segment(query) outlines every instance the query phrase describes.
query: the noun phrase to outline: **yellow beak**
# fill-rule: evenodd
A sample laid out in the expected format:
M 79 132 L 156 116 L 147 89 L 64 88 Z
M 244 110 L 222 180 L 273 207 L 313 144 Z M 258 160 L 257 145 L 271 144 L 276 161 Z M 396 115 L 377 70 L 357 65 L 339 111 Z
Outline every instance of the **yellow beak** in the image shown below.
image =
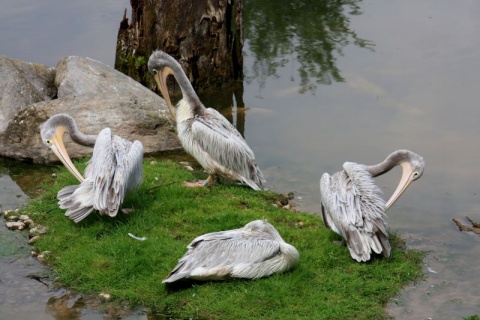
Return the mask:
M 63 141 L 63 136 L 66 130 L 62 127 L 58 127 L 55 131 L 55 135 L 51 139 L 51 143 L 50 148 L 65 166 L 80 182 L 83 182 L 84 180 L 83 176 L 79 172 L 75 166 L 72 162 L 65 148 Z
M 386 211 L 390 208 L 409 186 L 413 181 L 412 176 L 413 178 L 413 172 L 412 168 L 408 162 L 403 162 L 400 164 L 402 168 L 402 176 L 400 181 L 395 191 L 387 202 L 386 205 Z
M 166 82 L 168 75 L 173 75 L 173 70 L 168 67 L 164 67 L 158 71 L 154 78 L 170 111 L 171 117 L 171 118 L 174 123 L 176 123 L 176 121 L 175 110 L 173 105 L 169 96 L 168 90 Z

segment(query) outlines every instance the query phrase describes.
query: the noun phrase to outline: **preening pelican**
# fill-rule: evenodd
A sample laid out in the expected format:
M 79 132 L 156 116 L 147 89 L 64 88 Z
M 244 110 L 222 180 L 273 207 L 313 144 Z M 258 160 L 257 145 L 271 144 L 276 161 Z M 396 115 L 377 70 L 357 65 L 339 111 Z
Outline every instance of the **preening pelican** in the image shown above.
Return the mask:
M 388 239 L 388 235 L 383 217 L 387 209 L 395 202 L 411 183 L 422 176 L 425 164 L 424 159 L 419 155 L 408 150 L 397 150 L 392 153 L 382 162 L 376 165 L 368 166 L 346 161 L 343 166 L 344 170 L 338 172 L 331 176 L 327 173 L 323 174 L 320 180 L 320 191 L 322 206 L 322 218 L 326 227 L 331 229 L 342 237 L 345 241 L 352 257 L 359 262 L 370 260 L 372 251 L 378 254 L 383 253 L 384 256 L 389 258 L 391 254 L 391 249 Z M 395 191 L 386 204 L 381 195 L 381 191 L 372 179 L 387 172 L 398 165 L 402 166 L 402 177 Z
M 197 237 L 187 246 L 188 250 L 173 270 L 162 283 L 170 283 L 183 279 L 206 280 L 223 280 L 231 278 L 243 278 L 254 279 L 289 270 L 296 266 L 299 261 L 299 254 L 295 247 L 285 242 L 275 228 L 269 223 L 263 220 L 255 220 L 238 229 L 210 233 Z
M 65 214 L 77 223 L 87 217 L 94 209 L 103 214 L 115 217 L 127 193 L 138 187 L 141 183 L 143 174 L 143 145 L 138 141 L 131 142 L 118 136 L 111 134 L 110 128 L 105 128 L 97 135 L 86 135 L 79 131 L 75 121 L 72 117 L 66 114 L 56 114 L 40 126 L 42 140 L 57 156 L 74 176 L 80 181 L 80 185 L 67 186 L 59 191 L 57 197 L 59 201 L 60 208 L 67 209 Z M 92 157 L 85 170 L 85 178 L 81 175 L 73 164 L 63 144 L 63 136 L 65 132 L 69 134 L 73 141 L 81 145 L 94 148 Z
M 190 182 L 187 186 L 195 186 L 206 185 L 212 182 L 215 176 L 221 176 L 244 183 L 256 190 L 260 190 L 265 180 L 262 173 L 256 164 L 254 154 L 242 136 L 232 124 L 215 109 L 205 107 L 200 100 L 180 65 L 174 58 L 162 51 L 154 51 L 149 59 L 148 66 L 170 110 L 172 117 L 176 120 L 178 136 L 185 151 L 196 159 L 209 175 L 206 181 L 195 184 Z M 174 108 L 169 96 L 166 80 L 169 75 L 173 75 L 182 92 L 182 98 Z

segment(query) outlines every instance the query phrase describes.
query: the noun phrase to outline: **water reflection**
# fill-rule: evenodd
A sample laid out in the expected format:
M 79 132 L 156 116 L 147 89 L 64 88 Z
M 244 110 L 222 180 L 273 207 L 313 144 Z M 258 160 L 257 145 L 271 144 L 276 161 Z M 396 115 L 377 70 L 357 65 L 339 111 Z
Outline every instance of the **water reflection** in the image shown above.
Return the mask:
M 229 88 L 219 91 L 199 93 L 199 98 L 205 106 L 216 109 L 228 120 L 234 125 L 242 136 L 245 136 L 245 115 L 246 109 L 244 99 L 243 97 L 244 93 L 243 85 Z
M 345 0 L 297 1 L 284 0 L 274 1 L 258 1 L 246 0 L 244 7 L 245 37 L 248 41 L 248 51 L 254 56 L 255 60 L 252 66 L 246 66 L 247 81 L 257 80 L 262 88 L 265 84 L 267 77 L 279 77 L 278 69 L 287 65 L 289 61 L 295 61 L 293 68 L 297 69 L 298 75 L 292 70 L 289 76 L 292 82 L 299 82 L 301 93 L 308 91 L 314 93 L 318 84 L 328 84 L 345 81 L 340 71 L 336 64 L 337 58 L 343 55 L 343 48 L 351 43 L 362 48 L 372 49 L 374 45 L 371 41 L 360 38 L 350 26 L 350 16 L 362 14 L 359 4 L 362 0 Z
M 50 165 L 28 164 L 8 159 L 0 158 L 0 191 L 0 204 L 4 205 L 4 209 L 11 209 L 21 206 L 28 198 L 28 196 L 34 196 L 38 193 L 38 188 L 42 183 L 46 182 L 50 179 L 52 179 L 51 175 L 54 171 L 56 167 L 55 165 Z

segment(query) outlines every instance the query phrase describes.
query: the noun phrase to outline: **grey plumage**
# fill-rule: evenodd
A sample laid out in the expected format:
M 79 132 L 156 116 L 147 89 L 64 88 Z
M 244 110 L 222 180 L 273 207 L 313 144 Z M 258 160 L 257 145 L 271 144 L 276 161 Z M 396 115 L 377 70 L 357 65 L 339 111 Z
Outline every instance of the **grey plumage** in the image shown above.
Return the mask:
M 216 110 L 211 108 L 205 108 L 198 97 L 179 63 L 169 55 L 161 51 L 154 51 L 149 59 L 148 67 L 154 77 L 163 96 L 177 125 L 178 136 L 185 151 L 194 157 L 209 175 L 208 182 L 212 180 L 213 176 L 221 176 L 244 183 L 256 190 L 262 189 L 265 180 L 263 175 L 256 163 L 254 154 L 242 136 L 232 124 Z M 182 92 L 182 98 L 174 108 L 171 102 L 166 85 L 166 79 L 169 74 L 174 76 Z
M 97 135 L 84 135 L 78 129 L 73 118 L 65 114 L 60 114 L 52 117 L 42 125 L 41 133 L 43 141 L 53 150 L 60 150 L 60 159 L 67 159 L 67 164 L 71 162 L 62 144 L 58 145 L 66 131 L 74 142 L 87 146 L 94 147 L 93 154 L 85 170 L 85 178 L 79 177 L 80 185 L 68 186 L 59 191 L 57 195 L 61 209 L 66 209 L 66 215 L 76 222 L 83 220 L 95 209 L 101 213 L 115 218 L 126 195 L 141 184 L 143 173 L 143 145 L 138 141 L 133 142 L 112 134 L 109 128 L 104 129 Z M 60 133 L 54 128 L 63 127 Z
M 206 280 L 223 280 L 231 278 L 244 278 L 253 279 L 268 276 L 274 273 L 283 272 L 291 269 L 299 263 L 299 252 L 291 245 L 286 243 L 275 228 L 265 220 L 256 220 L 249 223 L 242 228 L 232 230 L 209 233 L 196 238 L 187 246 L 188 250 L 177 265 L 162 282 L 169 283 L 183 279 Z
M 382 254 L 386 257 L 391 257 L 391 249 L 388 239 L 388 234 L 383 217 L 387 209 L 391 206 L 413 181 L 417 180 L 423 174 L 425 162 L 422 157 L 408 150 L 397 150 L 389 155 L 383 162 L 376 165 L 370 166 L 347 162 L 343 166 L 344 170 L 338 172 L 331 176 L 327 173 L 323 174 L 320 180 L 320 192 L 322 207 L 322 217 L 324 225 L 343 237 L 346 243 L 352 258 L 360 262 L 369 260 L 372 253 Z M 381 191 L 376 185 L 373 178 L 389 171 L 397 165 L 401 165 L 403 170 L 402 178 L 396 190 L 386 204 L 382 197 Z

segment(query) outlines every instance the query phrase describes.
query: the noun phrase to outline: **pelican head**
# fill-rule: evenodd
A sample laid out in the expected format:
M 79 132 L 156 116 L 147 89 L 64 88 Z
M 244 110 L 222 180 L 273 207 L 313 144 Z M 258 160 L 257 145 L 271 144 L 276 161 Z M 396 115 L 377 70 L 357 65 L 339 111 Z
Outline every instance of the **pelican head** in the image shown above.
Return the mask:
M 395 162 L 402 167 L 402 176 L 400 181 L 395 191 L 385 205 L 387 210 L 403 193 L 410 185 L 412 182 L 417 180 L 423 175 L 425 164 L 424 158 L 415 153 L 408 150 L 398 150 L 391 154 L 387 159 L 391 158 L 393 162 Z
M 175 111 L 169 95 L 167 86 L 166 82 L 169 75 L 175 76 L 175 71 L 171 68 L 180 69 L 181 71 L 181 67 L 176 60 L 166 53 L 159 50 L 152 53 L 149 59 L 148 64 L 148 68 L 153 77 L 156 82 L 169 109 L 173 120 L 175 119 Z
M 83 177 L 79 172 L 71 160 L 65 148 L 63 141 L 63 137 L 65 133 L 69 133 L 67 127 L 75 124 L 72 118 L 68 117 L 69 116 L 59 114 L 53 116 L 48 120 L 40 126 L 40 130 L 42 142 L 50 149 L 55 153 L 55 154 L 73 175 L 81 182 L 85 179 Z
M 263 219 L 261 220 L 257 220 L 249 222 L 248 224 L 244 226 L 244 229 L 249 232 L 261 232 L 269 234 L 271 237 L 277 241 L 284 241 L 280 234 L 279 233 L 275 228 L 274 226 L 267 222 L 268 221 Z

